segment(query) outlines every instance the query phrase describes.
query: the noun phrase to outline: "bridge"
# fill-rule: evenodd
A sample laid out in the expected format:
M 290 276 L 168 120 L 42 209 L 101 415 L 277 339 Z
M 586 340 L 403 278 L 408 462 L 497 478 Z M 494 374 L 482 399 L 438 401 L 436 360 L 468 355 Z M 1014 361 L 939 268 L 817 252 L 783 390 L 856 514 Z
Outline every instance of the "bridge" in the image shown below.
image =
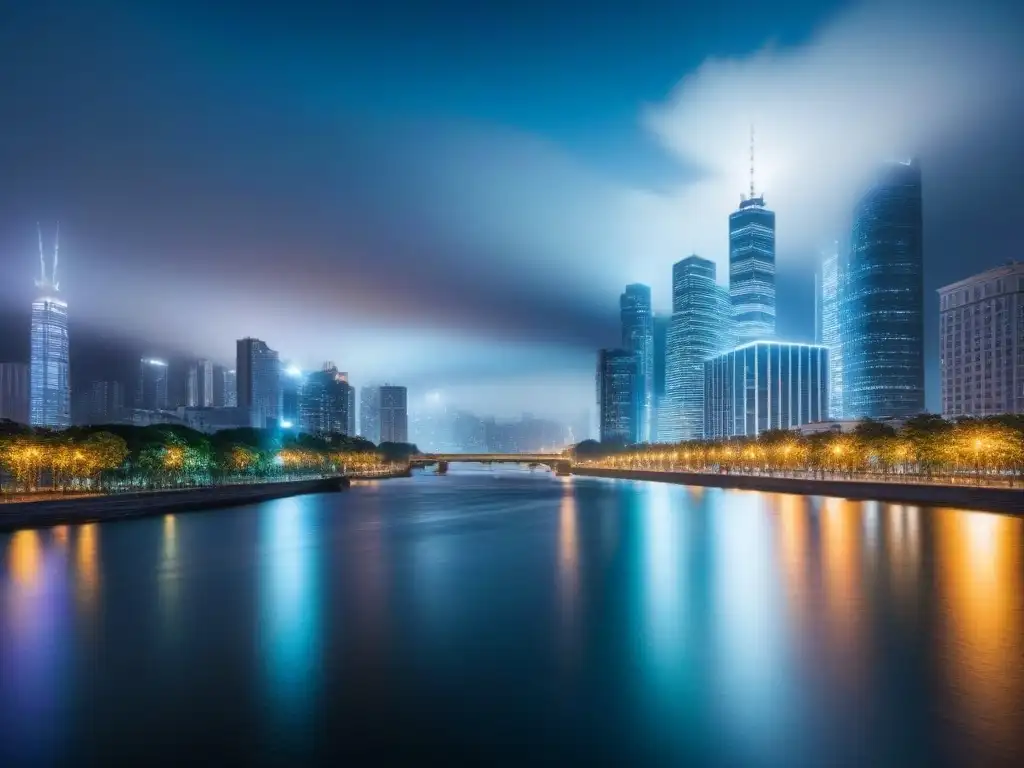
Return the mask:
M 438 468 L 438 473 L 443 474 L 447 471 L 448 464 L 458 462 L 487 463 L 518 463 L 541 464 L 547 465 L 559 475 L 570 475 L 571 465 L 569 460 L 561 454 L 525 453 L 520 454 L 458 453 L 442 454 L 422 454 L 412 457 L 410 461 L 411 466 L 417 466 L 421 467 L 436 464 Z

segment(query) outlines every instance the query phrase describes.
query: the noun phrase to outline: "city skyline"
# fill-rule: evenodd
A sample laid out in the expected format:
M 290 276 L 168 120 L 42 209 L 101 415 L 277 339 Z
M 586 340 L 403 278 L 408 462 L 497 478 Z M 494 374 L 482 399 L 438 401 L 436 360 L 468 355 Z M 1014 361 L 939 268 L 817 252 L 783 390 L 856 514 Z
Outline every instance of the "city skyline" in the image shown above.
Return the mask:
M 497 41 L 482 62 L 508 112 L 468 90 L 439 93 L 439 119 L 383 69 L 383 59 L 406 50 L 409 32 L 376 20 L 380 52 L 369 78 L 387 93 L 385 114 L 368 111 L 366 98 L 348 88 L 323 112 L 322 72 L 345 71 L 343 59 L 314 67 L 310 60 L 327 49 L 307 22 L 288 23 L 287 44 L 271 52 L 260 46 L 268 8 L 247 18 L 186 3 L 182 25 L 137 4 L 112 2 L 112 17 L 102 25 L 76 9 L 54 17 L 23 7 L 10 18 L 11 44 L 0 55 L 39 64 L 14 68 L 11 105 L 24 129 L 1 150 L 15 196 L 0 198 L 0 252 L 12 269 L 0 292 L 4 320 L 25 327 L 34 220 L 61 221 L 69 244 L 67 286 L 72 336 L 127 334 L 154 346 L 230 366 L 233 341 L 256 335 L 310 369 L 327 355 L 357 373 L 357 382 L 396 379 L 419 391 L 441 389 L 473 409 L 510 416 L 528 410 L 542 392 L 545 409 L 567 416 L 592 395 L 593 349 L 619 343 L 614 297 L 631 282 L 651 285 L 654 313 L 669 309 L 669 267 L 689 252 L 713 260 L 724 283 L 729 235 L 718 223 L 746 186 L 749 124 L 757 126 L 757 186 L 777 215 L 777 306 L 809 305 L 818 246 L 848 232 L 844 219 L 870 165 L 893 155 L 920 155 L 925 166 L 926 312 L 937 311 L 935 289 L 964 277 L 959 259 L 969 248 L 996 265 L 1005 249 L 994 210 L 1017 184 L 1019 148 L 1008 127 L 1016 124 L 1000 72 L 1013 71 L 1021 49 L 1009 43 L 1018 9 L 1005 3 L 1000 14 L 917 4 L 825 4 L 811 12 L 761 9 L 748 18 L 710 11 L 686 25 L 625 21 L 647 50 L 682 51 L 605 83 L 596 98 L 571 97 L 514 69 L 524 42 Z M 223 45 L 224 22 L 231 22 L 233 44 L 259 77 L 283 67 L 293 74 L 259 99 L 297 117 L 291 125 L 248 119 L 259 106 L 243 97 L 256 85 L 221 73 L 203 84 L 173 64 L 186 55 L 194 28 L 206 29 L 208 58 Z M 103 54 L 92 57 L 109 95 L 100 108 L 46 52 L 69 41 Z M 598 17 L 596 34 L 578 39 L 580 59 L 566 60 L 566 88 L 587 92 L 587 60 L 617 25 Z M 939 410 L 937 332 L 926 322 L 928 408 Z M 60 103 L 95 127 L 84 133 L 42 120 L 45 103 Z M 778 338 L 811 340 L 811 312 L 779 316 Z M 457 60 L 440 55 L 421 85 L 430 93 L 449 77 Z M 124 141 L 125 114 L 162 129 L 142 131 L 143 144 Z M 270 150 L 277 137 L 308 149 L 309 161 Z M 28 359 L 19 330 L 0 354 L 6 360 Z M 825 87 L 835 97 L 827 116 L 809 107 Z M 157 84 L 143 95 L 123 75 L 130 71 Z M 902 75 L 893 88 L 865 88 L 894 70 Z M 153 167 L 165 183 L 154 187 L 132 169 Z M 335 185 L 334 164 L 315 173 L 327 156 L 344 169 L 345 184 Z M 553 40 L 537 25 L 525 24 L 516 34 Z M 145 53 L 154 38 L 166 44 L 166 60 Z M 230 94 L 240 94 L 242 109 L 220 110 Z M 914 41 L 891 42 L 908 24 L 915 29 Z M 572 103 L 573 121 L 549 105 Z M 210 113 L 202 125 L 176 118 Z M 570 26 L 581 17 L 558 11 Z M 209 146 L 231 147 L 211 157 Z

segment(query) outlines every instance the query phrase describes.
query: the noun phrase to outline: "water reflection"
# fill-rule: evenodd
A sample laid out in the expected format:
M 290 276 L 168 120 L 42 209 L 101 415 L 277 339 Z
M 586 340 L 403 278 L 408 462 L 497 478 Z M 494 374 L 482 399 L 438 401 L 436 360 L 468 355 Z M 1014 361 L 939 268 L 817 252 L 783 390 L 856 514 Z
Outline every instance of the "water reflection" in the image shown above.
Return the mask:
M 174 515 L 167 515 L 163 517 L 160 555 L 158 571 L 158 598 L 165 629 L 162 636 L 170 638 L 177 636 L 179 625 L 180 580 L 181 576 L 178 555 L 177 521 Z
M 686 491 L 660 482 L 644 485 L 641 512 L 643 516 L 642 541 L 643 583 L 643 650 L 647 669 L 653 680 L 672 690 L 679 682 L 676 678 L 685 663 L 687 650 L 683 644 L 685 535 L 685 519 L 687 514 Z
M 1024 560 L 1021 549 L 1024 523 L 1021 519 L 990 514 L 935 510 L 938 558 L 942 565 L 937 571 L 945 621 L 942 639 L 945 646 L 946 671 L 960 708 L 960 717 L 976 731 L 981 740 L 999 748 L 1019 738 L 1024 708 L 1024 593 L 1021 588 Z
M 0 713 L 3 729 L 19 732 L 26 756 L 36 763 L 55 759 L 54 735 L 60 728 L 60 715 L 63 702 L 69 691 L 64 679 L 67 650 L 65 638 L 70 630 L 69 591 L 66 549 L 57 538 L 44 547 L 43 535 L 33 530 L 21 530 L 10 537 L 7 548 L 5 573 L 0 574 Z
M 473 740 L 485 762 L 530 762 L 536 751 L 504 755 L 511 735 L 544 733 L 522 747 L 537 749 L 549 732 L 564 740 L 566 764 L 905 765 L 925 764 L 1024 765 L 1024 520 L 959 511 L 638 483 L 455 472 L 214 513 L 0 535 L 0 764 L 59 764 L 101 742 L 115 765 L 148 762 L 118 758 L 128 728 L 137 742 L 160 744 L 155 762 L 177 762 L 194 734 L 221 734 L 222 765 L 243 762 L 258 741 L 303 764 L 311 744 L 355 741 L 370 726 L 381 739 L 428 731 L 453 752 Z
M 579 597 L 580 581 L 579 546 L 577 530 L 577 506 L 574 486 L 571 478 L 563 478 L 563 489 L 559 511 L 558 554 L 558 589 L 563 655 L 569 662 L 575 657 L 579 626 Z
M 76 535 L 76 592 L 78 601 L 82 609 L 89 614 L 94 614 L 100 587 L 100 573 L 98 552 L 99 546 L 99 525 L 94 523 L 90 523 L 77 527 Z
M 725 504 L 713 515 L 714 583 L 715 674 L 721 697 L 717 703 L 721 707 L 736 742 L 744 745 L 738 759 L 748 761 L 755 759 L 757 753 L 786 738 L 784 727 L 787 713 L 796 706 L 786 685 L 792 685 L 787 673 L 788 661 L 785 653 L 783 623 L 785 613 L 772 519 L 768 512 L 768 497 L 762 494 L 739 492 L 724 496 Z
M 267 505 L 261 515 L 259 533 L 261 554 L 259 594 L 260 600 L 260 646 L 268 678 L 269 694 L 277 726 L 282 729 L 284 738 L 293 744 L 299 743 L 308 736 L 312 708 L 322 663 L 321 644 L 321 612 L 323 606 L 316 555 L 316 512 L 307 496 L 279 500 Z

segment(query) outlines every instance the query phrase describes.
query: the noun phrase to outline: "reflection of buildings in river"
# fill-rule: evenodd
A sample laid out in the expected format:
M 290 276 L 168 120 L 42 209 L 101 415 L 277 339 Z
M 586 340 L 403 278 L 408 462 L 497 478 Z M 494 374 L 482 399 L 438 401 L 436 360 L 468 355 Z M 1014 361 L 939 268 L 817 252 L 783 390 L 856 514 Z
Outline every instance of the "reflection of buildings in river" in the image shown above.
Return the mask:
M 90 523 L 76 527 L 75 559 L 77 597 L 80 605 L 88 614 L 94 614 L 99 595 L 100 583 L 100 575 L 98 558 L 99 538 L 99 528 L 97 523 Z
M 808 604 L 810 600 L 808 572 L 810 567 L 810 541 L 809 522 L 810 508 L 808 497 L 791 494 L 766 494 L 765 503 L 777 512 L 779 557 L 784 572 L 790 615 L 797 623 L 796 632 L 800 631 L 808 617 Z
M 177 617 L 180 587 L 177 532 L 177 522 L 175 516 L 169 514 L 164 516 L 162 526 L 161 549 L 158 570 L 158 598 L 162 617 L 166 625 L 165 632 L 169 631 L 178 632 Z
M 863 569 L 862 512 L 859 503 L 828 497 L 819 516 L 821 531 L 822 559 L 822 577 L 825 601 L 825 625 L 828 638 L 832 671 L 840 677 L 844 684 L 853 688 L 863 681 L 862 666 L 865 661 L 865 604 L 866 600 Z
M 942 641 L 949 680 L 954 688 L 969 730 L 978 737 L 978 743 L 990 745 L 996 749 L 1019 738 L 1021 706 L 1024 702 L 1024 596 L 1020 589 L 1024 565 L 1024 519 L 984 513 L 934 509 L 937 540 L 938 579 L 942 614 Z
M 735 739 L 749 750 L 748 761 L 770 742 L 779 738 L 780 730 L 795 709 L 789 667 L 783 587 L 776 557 L 772 522 L 763 493 L 729 493 L 722 496 L 722 503 L 712 516 L 714 551 L 714 604 L 715 640 L 719 658 L 716 668 L 723 707 L 743 737 Z
M 917 506 L 887 505 L 884 510 L 889 566 L 895 592 L 905 616 L 918 609 L 920 602 L 921 555 L 920 510 Z
M 293 497 L 272 502 L 261 512 L 259 533 L 262 558 L 259 569 L 260 645 L 268 676 L 269 698 L 273 703 L 276 717 L 297 730 L 307 728 L 321 667 L 321 600 L 315 537 L 318 533 L 315 521 L 316 509 L 310 497 Z
M 364 494 L 360 488 L 359 506 L 355 511 L 358 523 L 351 536 L 356 544 L 351 560 L 346 563 L 346 587 L 351 588 L 353 601 L 355 605 L 353 635 L 361 667 L 365 670 L 374 668 L 385 657 L 389 626 L 389 590 L 388 577 L 389 557 L 384 536 L 385 518 L 382 509 L 382 499 L 376 488 Z
M 7 555 L 7 573 L 0 573 L 0 674 L 0 707 L 4 720 L 1 729 L 19 733 L 18 741 L 32 750 L 31 764 L 50 764 L 56 762 L 52 753 L 56 749 L 55 732 L 60 714 L 64 709 L 61 700 L 67 693 L 64 665 L 69 639 L 73 634 L 67 566 L 67 548 L 59 544 L 59 534 L 49 547 L 44 545 L 44 536 L 35 530 L 19 530 L 10 537 Z
M 580 624 L 579 605 L 580 574 L 577 509 L 574 485 L 571 478 L 563 478 L 563 489 L 559 513 L 558 567 L 558 585 L 560 624 L 562 640 L 563 655 L 567 661 L 574 661 L 577 656 Z

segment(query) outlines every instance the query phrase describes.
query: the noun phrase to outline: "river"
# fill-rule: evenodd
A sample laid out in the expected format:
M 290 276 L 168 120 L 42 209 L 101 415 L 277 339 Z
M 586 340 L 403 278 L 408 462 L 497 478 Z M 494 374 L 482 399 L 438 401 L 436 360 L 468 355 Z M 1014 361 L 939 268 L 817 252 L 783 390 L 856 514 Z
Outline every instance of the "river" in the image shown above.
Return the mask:
M 213 512 L 0 535 L 0 764 L 290 764 L 351 758 L 499 762 L 746 765 L 1024 765 L 1024 519 L 983 513 L 588 478 L 557 478 L 543 470 L 453 465 L 450 473 L 359 484 L 343 493 L 297 497 Z

